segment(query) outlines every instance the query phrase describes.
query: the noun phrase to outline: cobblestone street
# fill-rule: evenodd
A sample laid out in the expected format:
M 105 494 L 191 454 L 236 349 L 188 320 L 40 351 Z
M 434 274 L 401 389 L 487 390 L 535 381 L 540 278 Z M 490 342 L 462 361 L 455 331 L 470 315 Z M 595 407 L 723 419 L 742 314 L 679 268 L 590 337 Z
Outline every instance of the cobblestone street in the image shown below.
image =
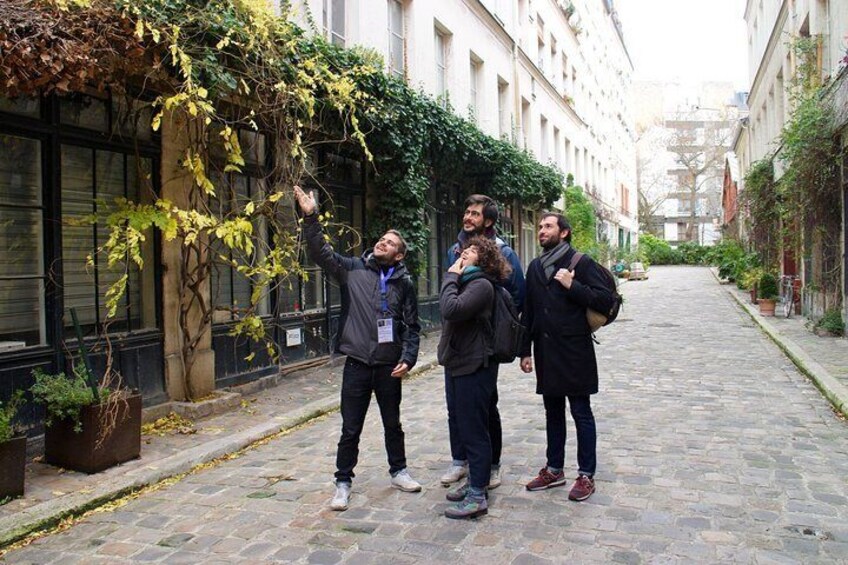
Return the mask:
M 449 459 L 442 370 L 437 368 L 407 383 L 402 407 L 410 472 L 425 485 L 423 493 L 409 494 L 390 488 L 376 401 L 371 404 L 349 511 L 338 513 L 328 510 L 340 418 L 336 412 L 227 461 L 136 499 L 114 511 L 94 514 L 68 529 L 6 554 L 5 563 L 231 563 L 235 562 L 372 563 L 843 563 L 848 559 L 848 424 L 835 415 L 827 401 L 735 303 L 705 267 L 651 268 L 649 280 L 624 285 L 625 305 L 618 322 L 598 332 L 601 393 L 592 398 L 599 432 L 597 493 L 584 503 L 568 502 L 566 488 L 530 493 L 523 486 L 544 463 L 545 439 L 542 400 L 534 393 L 534 377 L 521 373 L 517 363 L 501 368 L 499 385 L 504 432 L 504 484 L 491 493 L 489 516 L 468 523 L 449 520 L 442 515 L 447 503 L 438 480 Z M 576 466 L 573 422 L 568 417 L 567 473 L 573 478 Z

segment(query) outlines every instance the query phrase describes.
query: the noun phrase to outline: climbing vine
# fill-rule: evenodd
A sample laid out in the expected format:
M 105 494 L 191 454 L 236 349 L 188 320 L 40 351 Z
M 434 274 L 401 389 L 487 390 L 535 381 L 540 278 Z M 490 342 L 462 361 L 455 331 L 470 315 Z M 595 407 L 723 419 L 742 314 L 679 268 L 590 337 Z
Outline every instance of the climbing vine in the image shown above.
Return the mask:
M 152 129 L 180 138 L 180 171 L 165 171 L 162 176 L 185 175 L 184 192 L 173 199 L 155 198 L 150 203 L 119 200 L 89 221 L 111 227 L 108 242 L 95 252 L 107 255 L 109 267 L 126 272 L 106 293 L 107 306 L 113 314 L 125 292 L 130 263 L 143 268 L 142 247 L 154 228 L 165 240 L 180 243 L 179 303 L 183 374 L 187 387 L 198 347 L 210 333 L 216 307 L 206 291 L 214 268 L 228 268 L 251 282 L 251 303 L 235 309 L 234 332 L 265 341 L 265 326 L 256 306 L 289 277 L 306 276 L 298 260 L 299 239 L 288 204 L 291 186 L 310 174 L 310 153 L 315 144 L 340 143 L 359 151 L 367 162 L 377 198 L 369 218 L 373 234 L 390 226 L 400 229 L 411 242 L 411 264 L 426 243 L 428 227 L 425 211 L 427 192 L 435 182 L 449 182 L 490 194 L 505 203 L 520 199 L 524 205 L 549 204 L 560 194 L 562 175 L 509 144 L 486 136 L 473 124 L 382 71 L 382 61 L 374 52 L 331 46 L 316 33 L 308 33 L 288 20 L 289 3 L 281 3 L 282 15 L 274 16 L 265 0 L 13 0 L 0 5 L 0 45 L 4 56 L 0 65 L 0 96 L 64 95 L 92 88 L 133 99 L 136 113 L 150 112 Z M 225 179 L 246 173 L 246 152 L 240 132 L 262 133 L 274 156 L 263 164 L 263 191 L 244 198 Z M 270 357 L 277 355 L 268 339 Z

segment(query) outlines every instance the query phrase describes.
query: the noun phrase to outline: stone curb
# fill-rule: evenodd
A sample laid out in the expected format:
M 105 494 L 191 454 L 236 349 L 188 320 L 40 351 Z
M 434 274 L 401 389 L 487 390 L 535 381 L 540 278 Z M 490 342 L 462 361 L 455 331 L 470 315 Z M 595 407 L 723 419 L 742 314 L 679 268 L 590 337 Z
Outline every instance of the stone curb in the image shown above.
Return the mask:
M 743 309 L 762 330 L 784 353 L 796 366 L 802 373 L 808 377 L 828 400 L 838 412 L 848 417 L 848 387 L 841 383 L 791 339 L 781 334 L 767 319 L 760 315 L 758 310 L 753 305 L 745 303 L 731 288 L 728 293 Z M 715 271 L 711 269 L 716 279 L 720 281 Z
M 197 466 L 236 452 L 273 435 L 293 428 L 339 409 L 340 401 L 337 393 L 309 403 L 293 411 L 288 415 L 228 436 L 210 440 L 140 468 L 106 481 L 98 481 L 93 488 L 41 503 L 0 520 L 0 549 L 35 532 L 51 528 L 67 517 L 77 515 L 107 503 L 139 489 L 158 483 L 164 480 L 190 471 Z M 434 358 L 414 366 L 407 379 L 414 379 L 438 365 Z

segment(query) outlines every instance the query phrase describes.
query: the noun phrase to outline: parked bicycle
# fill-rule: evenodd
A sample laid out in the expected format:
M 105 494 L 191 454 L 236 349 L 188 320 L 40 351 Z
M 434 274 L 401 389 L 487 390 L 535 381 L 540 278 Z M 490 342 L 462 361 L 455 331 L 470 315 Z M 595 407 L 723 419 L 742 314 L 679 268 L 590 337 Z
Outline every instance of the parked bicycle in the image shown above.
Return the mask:
M 789 318 L 793 312 L 796 298 L 795 295 L 795 281 L 797 277 L 794 275 L 782 275 L 780 283 L 780 299 L 783 313 L 785 318 Z

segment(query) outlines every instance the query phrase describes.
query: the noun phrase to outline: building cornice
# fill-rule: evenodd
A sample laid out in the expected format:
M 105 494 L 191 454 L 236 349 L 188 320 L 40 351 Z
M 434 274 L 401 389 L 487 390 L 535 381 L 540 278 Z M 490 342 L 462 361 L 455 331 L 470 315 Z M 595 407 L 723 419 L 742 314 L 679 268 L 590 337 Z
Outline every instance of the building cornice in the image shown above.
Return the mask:
M 476 14 L 478 15 L 478 19 L 483 22 L 486 26 L 501 42 L 511 53 L 517 43 L 515 38 L 508 31 L 502 21 L 485 6 L 481 0 L 464 0 L 464 4 Z
M 788 1 L 784 0 L 781 4 L 781 8 L 775 21 L 769 40 L 758 65 L 757 71 L 748 94 L 748 101 L 754 99 L 767 68 L 767 62 L 771 60 L 785 24 L 788 14 Z M 750 102 L 747 106 L 751 107 Z

